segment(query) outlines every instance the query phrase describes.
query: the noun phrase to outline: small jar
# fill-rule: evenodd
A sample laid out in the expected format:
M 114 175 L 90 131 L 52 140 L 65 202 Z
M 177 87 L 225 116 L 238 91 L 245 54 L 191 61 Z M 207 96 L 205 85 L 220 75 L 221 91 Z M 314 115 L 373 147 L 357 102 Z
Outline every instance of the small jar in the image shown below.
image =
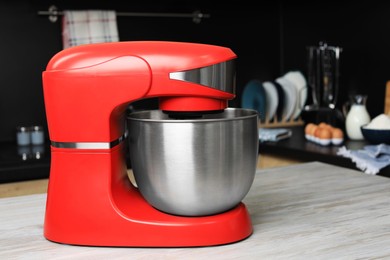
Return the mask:
M 31 130 L 31 143 L 34 145 L 40 145 L 44 143 L 44 134 L 43 127 L 41 126 L 33 126 Z
M 21 146 L 30 145 L 31 141 L 30 130 L 31 132 L 30 127 L 20 126 L 16 128 L 16 134 L 17 144 Z
M 45 149 L 44 145 L 32 145 L 31 148 L 32 152 L 32 156 L 33 158 L 38 160 L 44 158 Z
M 23 161 L 29 160 L 33 157 L 32 156 L 31 146 L 27 145 L 21 145 L 17 147 L 17 150 L 18 154 Z

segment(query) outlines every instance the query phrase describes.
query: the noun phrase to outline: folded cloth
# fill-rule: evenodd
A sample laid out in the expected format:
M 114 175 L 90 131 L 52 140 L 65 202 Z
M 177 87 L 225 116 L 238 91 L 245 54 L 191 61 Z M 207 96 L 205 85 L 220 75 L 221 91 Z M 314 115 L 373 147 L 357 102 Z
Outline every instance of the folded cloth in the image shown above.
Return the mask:
M 112 10 L 94 10 L 78 11 L 65 10 L 64 13 L 62 23 L 63 48 L 65 49 L 69 47 L 76 46 L 82 44 L 109 42 L 115 42 L 119 40 L 116 17 L 116 12 Z
M 365 146 L 360 150 L 349 150 L 344 146 L 339 148 L 337 154 L 350 159 L 355 163 L 358 168 L 368 174 L 376 174 L 383 168 L 390 165 L 390 146 L 385 144 L 380 144 L 378 145 L 369 145 Z
M 292 132 L 290 129 L 284 128 L 260 128 L 259 131 L 259 140 L 260 142 L 264 142 L 269 141 L 274 142 L 287 138 L 291 136 Z

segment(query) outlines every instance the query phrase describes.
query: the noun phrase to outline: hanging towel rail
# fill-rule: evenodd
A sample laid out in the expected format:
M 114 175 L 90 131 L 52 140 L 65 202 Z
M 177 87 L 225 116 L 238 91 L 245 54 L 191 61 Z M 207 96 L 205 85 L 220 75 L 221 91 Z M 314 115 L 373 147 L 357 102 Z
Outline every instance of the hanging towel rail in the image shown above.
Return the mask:
M 142 17 L 161 17 L 182 18 L 192 18 L 193 22 L 196 23 L 200 23 L 203 18 L 209 18 L 211 14 L 205 14 L 197 10 L 192 13 L 161 13 L 139 12 L 116 12 L 117 16 L 121 16 Z M 49 20 L 53 23 L 57 21 L 58 17 L 63 15 L 63 12 L 58 10 L 58 8 L 54 5 L 53 5 L 49 7 L 47 11 L 38 11 L 38 15 L 43 15 L 48 16 Z

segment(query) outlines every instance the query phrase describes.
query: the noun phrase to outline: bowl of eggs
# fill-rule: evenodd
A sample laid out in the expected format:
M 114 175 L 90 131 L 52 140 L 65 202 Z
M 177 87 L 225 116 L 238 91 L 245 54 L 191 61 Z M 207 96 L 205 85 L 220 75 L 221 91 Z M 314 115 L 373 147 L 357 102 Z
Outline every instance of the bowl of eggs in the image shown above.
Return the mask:
M 339 145 L 343 143 L 344 139 L 344 135 L 343 131 L 339 128 L 333 126 L 324 122 L 318 123 L 320 124 L 308 123 L 305 127 L 305 138 L 310 141 L 318 144 L 323 146 L 334 145 Z
M 365 125 L 361 126 L 361 130 L 362 134 L 366 141 L 367 141 L 373 144 L 379 144 L 383 143 L 386 144 L 390 144 L 390 116 L 385 114 L 381 114 L 371 120 L 371 122 Z

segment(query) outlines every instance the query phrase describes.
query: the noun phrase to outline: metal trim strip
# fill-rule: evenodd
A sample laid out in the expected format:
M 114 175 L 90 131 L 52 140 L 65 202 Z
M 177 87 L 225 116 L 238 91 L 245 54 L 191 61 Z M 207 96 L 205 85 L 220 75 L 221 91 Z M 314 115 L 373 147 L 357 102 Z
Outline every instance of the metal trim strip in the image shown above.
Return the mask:
M 126 131 L 122 136 L 115 140 L 110 142 L 61 142 L 51 141 L 51 145 L 54 147 L 58 148 L 73 149 L 110 149 L 118 145 L 127 138 L 128 132 Z

